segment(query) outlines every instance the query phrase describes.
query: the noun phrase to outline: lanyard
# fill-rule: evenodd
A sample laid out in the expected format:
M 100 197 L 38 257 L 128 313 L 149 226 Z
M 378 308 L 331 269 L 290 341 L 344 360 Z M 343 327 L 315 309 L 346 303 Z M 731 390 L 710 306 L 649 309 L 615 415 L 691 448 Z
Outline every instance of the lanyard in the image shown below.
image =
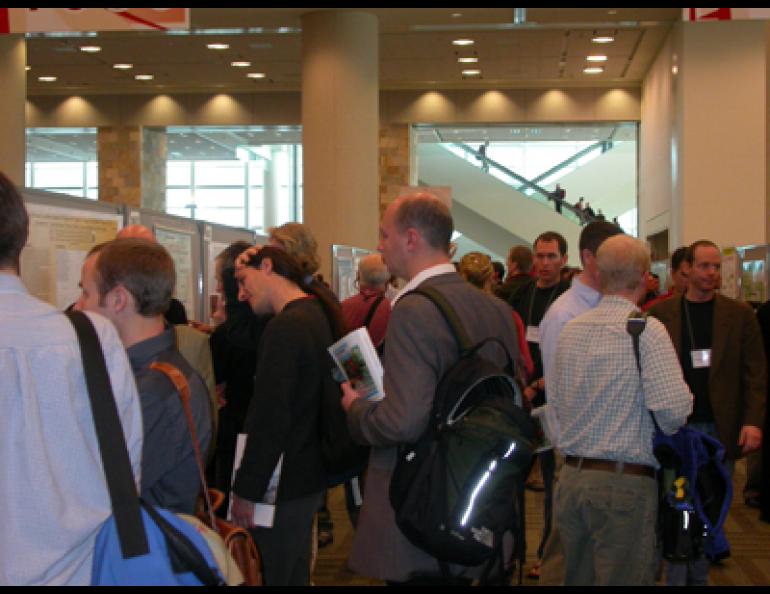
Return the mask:
M 682 297 L 682 304 L 684 311 L 686 324 L 690 341 L 691 350 L 696 350 L 696 347 L 694 343 L 694 336 L 692 327 L 690 319 L 688 303 L 684 295 Z M 708 344 L 709 348 L 712 346 Z
M 537 286 L 534 282 L 533 285 L 529 307 L 528 313 L 527 326 L 532 326 L 532 316 L 535 297 L 537 290 Z M 547 311 L 552 301 L 554 300 L 556 291 L 557 291 L 559 284 L 558 282 L 553 288 L 550 295 L 548 300 L 546 303 L 544 311 Z

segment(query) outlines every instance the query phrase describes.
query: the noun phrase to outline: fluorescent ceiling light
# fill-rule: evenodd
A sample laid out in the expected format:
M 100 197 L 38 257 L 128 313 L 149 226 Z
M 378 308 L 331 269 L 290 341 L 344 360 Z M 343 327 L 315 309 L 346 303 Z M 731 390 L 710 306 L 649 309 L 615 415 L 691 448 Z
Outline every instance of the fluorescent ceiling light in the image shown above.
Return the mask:
M 607 56 L 605 55 L 590 55 L 585 59 L 590 62 L 606 62 L 607 60 Z
M 154 75 L 150 74 L 139 74 L 134 77 L 136 80 L 140 80 L 144 81 L 148 80 L 152 80 L 154 79 Z
M 229 44 L 221 43 L 211 43 L 206 45 L 208 49 L 217 50 L 225 50 L 230 48 Z
M 477 69 L 470 69 L 466 70 L 462 70 L 463 77 L 464 76 L 477 76 L 481 74 L 481 70 Z
M 232 63 L 231 61 L 231 66 L 236 67 L 249 67 L 251 66 L 251 62 L 245 61 L 233 61 Z
M 463 38 L 465 39 L 456 39 L 452 41 L 453 46 L 454 45 L 461 46 L 467 46 L 472 45 L 476 42 L 475 41 L 471 39 Z
M 460 57 L 462 58 L 458 58 L 458 63 L 477 63 L 479 58 L 475 57 Z
M 583 72 L 587 74 L 599 74 L 603 72 L 604 72 L 604 68 L 600 67 L 588 67 L 583 69 Z
M 615 37 L 611 36 L 596 36 L 592 38 L 592 42 L 595 43 L 601 44 L 605 44 L 614 42 Z
M 125 70 L 131 69 L 133 68 L 133 64 L 121 63 L 119 64 L 114 64 L 113 67 L 114 69 Z
M 86 53 L 97 53 L 103 50 L 100 46 L 81 46 L 80 45 L 79 50 Z
M 38 80 L 42 82 L 54 82 L 58 79 L 54 76 L 41 76 L 37 78 L 39 79 Z
M 262 79 L 266 77 L 266 73 L 261 73 L 255 72 L 253 73 L 248 73 L 247 76 L 248 78 L 257 79 Z

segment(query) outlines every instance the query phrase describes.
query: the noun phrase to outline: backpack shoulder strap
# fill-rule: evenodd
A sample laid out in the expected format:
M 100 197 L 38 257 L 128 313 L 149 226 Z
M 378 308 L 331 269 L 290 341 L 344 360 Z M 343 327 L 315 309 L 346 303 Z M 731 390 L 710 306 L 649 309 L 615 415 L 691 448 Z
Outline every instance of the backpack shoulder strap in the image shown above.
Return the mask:
M 380 304 L 384 299 L 385 295 L 383 291 L 377 298 L 376 298 L 368 312 L 365 320 L 363 326 L 368 329 L 377 311 Z
M 79 341 L 88 395 L 91 407 L 104 472 L 121 547 L 122 554 L 125 559 L 142 556 L 150 551 L 141 515 L 140 504 L 129 456 L 105 360 L 97 332 L 88 316 L 79 311 L 72 311 L 65 314 L 74 327 Z
M 428 287 L 420 287 L 409 292 L 409 294 L 419 294 L 427 298 L 435 304 L 447 322 L 453 333 L 462 353 L 469 351 L 473 346 L 466 330 L 455 310 L 448 301 L 443 294 L 434 287 L 426 286 Z
M 638 311 L 634 311 L 629 315 L 626 328 L 628 333 L 632 336 L 635 357 L 638 370 L 641 378 L 641 372 L 640 337 L 646 327 L 647 319 L 647 315 Z M 650 410 L 649 412 L 653 423 L 657 432 L 661 432 L 660 426 L 655 418 L 654 413 Z
M 205 466 L 201 452 L 190 404 L 191 395 L 188 381 L 182 372 L 177 367 L 170 363 L 159 361 L 155 361 L 150 364 L 150 368 L 158 371 L 162 373 L 170 380 L 178 394 L 185 414 L 192 442 L 198 468 L 200 480 L 211 522 L 211 527 L 216 526 L 212 507 L 211 500 L 205 475 Z

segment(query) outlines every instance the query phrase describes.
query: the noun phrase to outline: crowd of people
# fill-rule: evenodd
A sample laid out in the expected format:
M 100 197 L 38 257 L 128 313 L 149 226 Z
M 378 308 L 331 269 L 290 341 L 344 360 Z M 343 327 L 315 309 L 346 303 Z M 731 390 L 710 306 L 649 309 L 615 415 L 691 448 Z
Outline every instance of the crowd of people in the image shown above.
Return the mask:
M 351 570 L 392 585 L 432 585 L 446 575 L 440 561 L 413 543 L 397 526 L 388 491 L 400 448 L 417 440 L 427 426 L 437 384 L 459 355 L 454 336 L 438 308 L 411 290 L 432 286 L 451 304 L 474 343 L 494 336 L 508 349 L 528 412 L 547 404 L 561 424 L 553 444 L 536 456 L 544 487 L 543 531 L 530 575 L 549 585 L 654 585 L 657 569 L 655 521 L 658 502 L 652 416 L 666 435 L 688 424 L 713 435 L 724 445 L 729 471 L 737 459 L 765 447 L 761 518 L 770 522 L 769 455 L 764 441 L 770 304 L 755 315 L 750 306 L 719 294 L 720 249 L 707 239 L 673 252 L 670 291 L 661 295 L 651 279 L 649 248 L 607 220 L 586 221 L 577 246 L 580 268 L 568 267 L 569 245 L 559 233 L 544 230 L 531 245 L 511 247 L 504 276 L 485 253 L 472 252 L 453 262 L 451 211 L 435 196 L 422 192 L 398 197 L 383 211 L 377 253 L 361 259 L 357 277 L 358 293 L 342 302 L 318 276 L 320 260 L 311 229 L 296 222 L 272 228 L 265 247 L 236 242 L 219 254 L 214 264 L 222 305 L 213 328 L 199 322 L 175 324 L 167 319 L 175 287 L 174 262 L 149 229 L 133 226 L 88 253 L 82 265 L 81 296 L 72 308 L 87 313 L 98 331 L 139 491 L 145 500 L 175 512 L 194 513 L 200 485 L 189 431 L 175 387 L 150 365 L 157 360 L 175 365 L 190 383 L 193 417 L 202 450 L 208 453 L 210 483 L 227 494 L 233 522 L 250 530 L 261 553 L 265 585 L 309 585 L 313 549 L 333 538 L 324 495 L 332 482 L 321 449 L 320 414 L 325 394 L 338 395 L 353 440 L 371 448 L 367 465 L 344 479 L 348 510 L 355 532 L 348 563 Z M 7 405 L 2 442 L 3 468 L 0 489 L 12 511 L 0 537 L 0 584 L 89 584 L 95 534 L 111 512 L 76 337 L 63 313 L 31 296 L 19 278 L 19 261 L 28 235 L 28 217 L 20 194 L 0 173 L 0 396 Z M 366 327 L 382 358 L 385 399 L 373 401 L 334 377 L 328 347 L 351 330 Z M 702 556 L 687 563 L 667 563 L 664 579 L 673 586 L 707 582 L 709 560 Z M 650 311 L 640 341 L 640 369 L 625 324 L 643 308 Z M 481 568 L 452 565 L 453 583 L 474 583 Z M 266 520 L 255 511 L 277 479 L 274 515 Z M 504 367 L 506 355 L 493 347 L 484 356 Z M 246 435 L 242 457 L 236 461 L 238 436 Z M 318 521 L 319 541 L 313 542 L 314 517 Z

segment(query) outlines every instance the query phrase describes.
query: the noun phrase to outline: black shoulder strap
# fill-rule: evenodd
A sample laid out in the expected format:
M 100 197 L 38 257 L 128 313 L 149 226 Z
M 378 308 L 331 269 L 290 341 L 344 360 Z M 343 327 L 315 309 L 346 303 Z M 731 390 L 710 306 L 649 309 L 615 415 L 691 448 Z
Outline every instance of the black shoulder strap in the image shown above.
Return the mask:
M 123 556 L 126 559 L 147 554 L 149 549 L 140 510 L 140 503 L 122 427 L 120 423 L 106 364 L 97 333 L 89 318 L 81 312 L 72 311 L 66 314 L 73 325 L 78 336 L 88 392 L 102 461 Z
M 409 292 L 422 295 L 434 303 L 442 314 L 452 331 L 460 347 L 462 354 L 468 351 L 473 347 L 468 334 L 459 317 L 454 309 L 441 292 L 434 287 L 427 286 L 417 288 Z
M 374 317 L 379 305 L 383 300 L 385 296 L 383 292 L 376 298 L 368 312 L 365 320 L 363 326 L 368 329 Z
M 641 378 L 640 336 L 646 327 L 647 318 L 646 314 L 634 310 L 629 316 L 627 323 L 627 331 L 632 337 L 635 356 L 638 370 Z M 661 430 L 652 411 L 649 412 L 656 430 L 660 432 Z

